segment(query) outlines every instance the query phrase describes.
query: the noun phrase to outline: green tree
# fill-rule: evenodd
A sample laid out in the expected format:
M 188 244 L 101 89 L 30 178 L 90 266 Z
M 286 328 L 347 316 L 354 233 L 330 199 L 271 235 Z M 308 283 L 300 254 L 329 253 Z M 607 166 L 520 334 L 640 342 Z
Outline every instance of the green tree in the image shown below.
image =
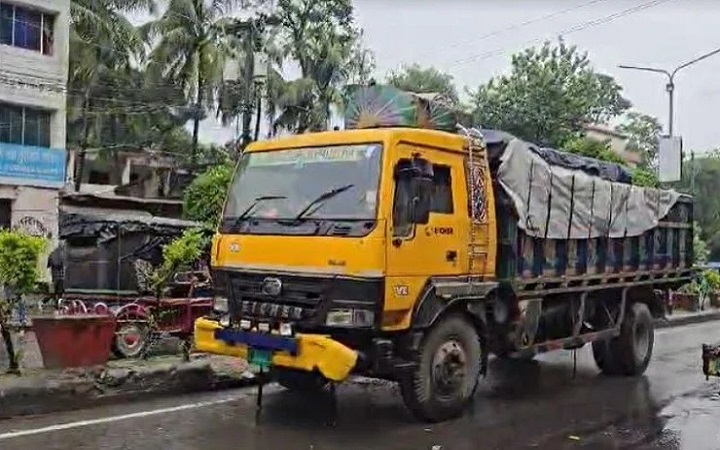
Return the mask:
M 641 163 L 642 167 L 653 170 L 656 168 L 659 139 L 662 133 L 662 126 L 657 118 L 635 111 L 631 111 L 626 114 L 625 121 L 617 127 L 617 131 L 627 136 L 629 149 L 640 152 L 642 158 Z
M 434 67 L 429 67 L 425 68 L 417 64 L 403 66 L 400 71 L 392 71 L 387 77 L 386 83 L 402 90 L 418 93 L 436 93 L 445 95 L 455 103 L 459 103 L 459 95 L 452 75 L 441 71 Z
M 362 31 L 354 25 L 352 0 L 330 0 L 322 2 L 311 0 L 279 0 L 276 13 L 280 22 L 277 45 L 282 56 L 292 60 L 300 66 L 301 78 L 288 81 L 276 76 L 270 80 L 271 85 L 269 91 L 273 97 L 268 105 L 276 129 L 281 128 L 301 133 L 310 130 L 315 131 L 327 129 L 332 107 L 342 103 L 341 86 L 350 81 L 361 81 L 367 78 L 374 65 L 372 55 L 362 44 Z
M 567 141 L 563 147 L 565 151 L 582 156 L 598 159 L 607 162 L 625 166 L 625 161 L 617 154 L 610 149 L 610 140 L 604 141 L 600 141 L 583 137 L 576 137 Z M 631 170 L 632 180 L 633 185 L 648 187 L 658 187 L 659 183 L 655 173 L 641 167 Z
M 610 149 L 610 141 L 600 141 L 583 137 L 574 137 L 565 142 L 562 150 L 581 156 L 598 159 L 607 162 L 623 165 L 625 164 L 624 160 Z
M 694 230 L 693 239 L 693 248 L 695 264 L 701 266 L 706 264 L 710 255 L 710 250 L 706 242 L 702 237 L 702 227 L 695 221 L 693 232 Z
M 9 360 L 9 372 L 19 372 L 19 358 L 15 351 L 9 327 L 13 309 L 17 306 L 23 296 L 32 291 L 36 285 L 39 278 L 39 259 L 46 246 L 44 239 L 13 231 L 0 230 L 0 288 L 4 289 L 0 296 L 0 334 L 4 340 L 6 352 Z
M 720 192 L 720 153 L 710 153 L 702 157 L 697 157 L 694 162 L 694 169 L 690 161 L 684 161 L 681 181 L 675 185 L 676 189 L 682 192 L 690 192 L 692 171 L 695 170 L 694 217 L 699 225 L 700 235 L 709 248 L 711 260 L 720 260 L 720 196 L 716 193 Z
M 200 222 L 211 228 L 215 228 L 219 222 L 220 217 L 234 169 L 231 164 L 223 164 L 211 168 L 198 176 L 185 191 L 183 201 L 183 208 L 184 216 L 188 219 Z
M 205 118 L 209 109 L 214 108 L 220 86 L 226 59 L 232 51 L 232 39 L 226 31 L 233 2 L 229 0 L 192 1 L 183 0 L 170 0 L 164 13 L 160 18 L 142 26 L 141 30 L 148 43 L 153 44 L 149 57 L 148 74 L 152 82 L 174 85 L 180 87 L 191 102 L 193 127 L 192 138 L 192 156 L 196 154 L 198 146 L 200 121 Z
M 502 129 L 534 143 L 561 148 L 569 140 L 582 134 L 584 125 L 591 123 L 602 123 L 621 114 L 631 105 L 621 94 L 622 89 L 612 77 L 596 72 L 592 67 L 587 53 L 581 52 L 574 46 L 568 46 L 562 41 L 556 45 L 549 42 L 538 48 L 530 48 L 512 56 L 511 73 L 492 79 L 472 93 L 475 123 L 482 126 Z
M 85 151 L 90 144 L 93 122 L 98 118 L 91 115 L 91 111 L 97 101 L 97 90 L 110 73 L 125 73 L 130 71 L 134 61 L 143 61 L 145 48 L 141 35 L 123 13 L 129 11 L 154 9 L 154 2 L 150 0 L 72 0 L 70 7 L 71 18 L 68 92 L 68 107 L 70 120 L 78 120 L 80 130 L 75 141 L 80 150 L 77 163 L 76 189 L 80 186 L 84 170 Z
M 660 186 L 659 180 L 657 176 L 653 171 L 646 169 L 642 167 L 637 167 L 632 172 L 632 181 L 634 185 L 655 188 L 659 188 Z

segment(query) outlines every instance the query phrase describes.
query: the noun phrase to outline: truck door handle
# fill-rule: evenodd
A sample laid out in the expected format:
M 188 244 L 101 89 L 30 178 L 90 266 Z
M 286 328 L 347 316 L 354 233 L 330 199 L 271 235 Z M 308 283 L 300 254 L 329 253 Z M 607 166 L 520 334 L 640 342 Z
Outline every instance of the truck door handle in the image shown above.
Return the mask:
M 446 260 L 452 262 L 456 260 L 458 255 L 457 251 L 453 250 L 450 250 L 446 252 Z

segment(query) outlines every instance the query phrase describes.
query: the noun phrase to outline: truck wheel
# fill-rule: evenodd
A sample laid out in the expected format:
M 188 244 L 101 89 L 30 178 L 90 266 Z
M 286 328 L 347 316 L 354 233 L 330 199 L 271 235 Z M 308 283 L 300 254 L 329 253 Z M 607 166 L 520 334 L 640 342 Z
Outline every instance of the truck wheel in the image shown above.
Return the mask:
M 609 375 L 639 376 L 645 372 L 650 362 L 654 345 L 654 331 L 653 318 L 647 305 L 643 303 L 634 303 L 626 312 L 621 328 L 620 335 L 609 341 L 593 343 L 593 355 L 598 366 L 604 374 Z
M 328 381 L 318 373 L 295 370 L 277 367 L 272 367 L 271 374 L 273 379 L 286 389 L 291 391 L 305 393 L 317 393 L 322 391 L 327 386 Z
M 425 337 L 417 354 L 417 368 L 400 381 L 401 392 L 406 407 L 421 421 L 436 422 L 450 419 L 460 415 L 472 399 L 477 385 L 481 367 L 481 348 L 478 335 L 473 325 L 461 316 L 449 316 L 434 326 Z

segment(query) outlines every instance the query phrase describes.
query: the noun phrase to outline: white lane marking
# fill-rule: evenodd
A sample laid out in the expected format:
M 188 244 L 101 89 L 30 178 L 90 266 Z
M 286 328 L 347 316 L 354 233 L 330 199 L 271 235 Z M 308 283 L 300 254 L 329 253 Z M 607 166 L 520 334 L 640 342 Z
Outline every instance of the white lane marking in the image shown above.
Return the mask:
M 15 438 L 48 433 L 77 428 L 120 421 L 188 410 L 214 406 L 228 403 L 239 400 L 247 396 L 247 394 L 243 394 L 227 398 L 210 401 L 192 403 L 171 407 L 106 417 L 96 419 L 57 424 L 39 428 L 13 431 L 0 434 L 0 440 L 6 440 Z

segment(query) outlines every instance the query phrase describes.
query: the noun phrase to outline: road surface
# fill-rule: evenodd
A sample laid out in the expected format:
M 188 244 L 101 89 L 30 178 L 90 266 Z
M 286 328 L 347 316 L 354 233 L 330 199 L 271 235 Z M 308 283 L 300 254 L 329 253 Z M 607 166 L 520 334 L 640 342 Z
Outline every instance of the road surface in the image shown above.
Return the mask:
M 483 383 L 473 409 L 456 421 L 431 426 L 414 422 L 403 407 L 395 389 L 388 384 L 359 381 L 339 389 L 337 425 L 328 425 L 329 409 L 325 401 L 296 396 L 275 387 L 267 387 L 262 418 L 255 423 L 255 390 L 228 391 L 0 422 L 0 450 L 79 450 L 83 449 L 174 450 L 283 450 L 308 449 L 319 450 L 354 449 L 395 450 L 562 449 L 579 448 L 602 449 L 664 449 L 717 450 L 720 446 L 720 381 L 704 381 L 700 367 L 701 342 L 720 342 L 720 322 L 657 331 L 655 358 L 645 377 L 634 379 L 611 379 L 600 376 L 587 349 L 577 351 L 577 375 L 573 377 L 572 352 L 560 352 L 544 356 L 539 362 L 523 363 L 492 362 L 490 375 Z

